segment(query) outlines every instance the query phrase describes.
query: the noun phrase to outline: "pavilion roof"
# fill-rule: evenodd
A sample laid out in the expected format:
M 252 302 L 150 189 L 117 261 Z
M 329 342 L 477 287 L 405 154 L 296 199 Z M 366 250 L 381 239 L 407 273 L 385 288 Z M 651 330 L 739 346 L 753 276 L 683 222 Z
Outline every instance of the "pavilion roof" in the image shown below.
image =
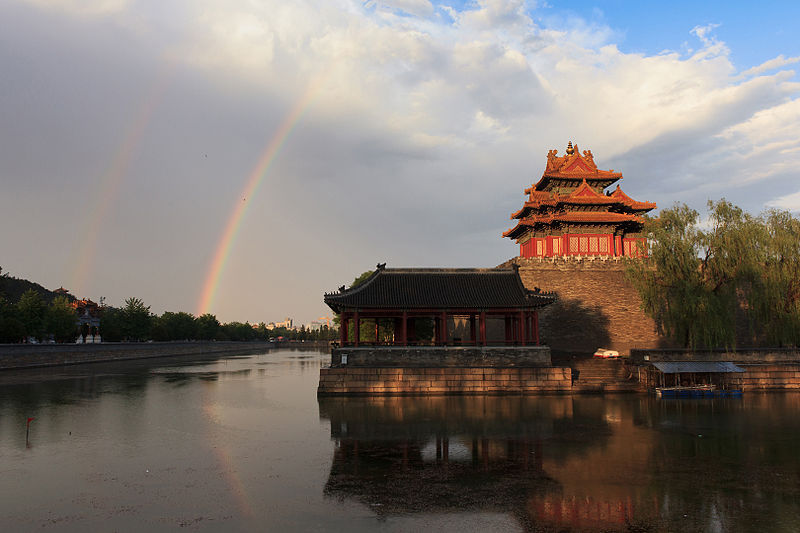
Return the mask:
M 557 222 L 568 223 L 566 222 L 593 224 L 617 224 L 629 222 L 643 223 L 643 219 L 635 214 L 597 211 L 567 211 L 558 213 L 550 213 L 539 215 L 532 215 L 519 221 L 517 225 L 503 233 L 503 237 L 517 238 L 527 227 L 532 227 L 540 224 L 549 225 Z
M 540 191 L 550 190 L 550 182 L 555 182 L 585 180 L 592 183 L 596 187 L 605 188 L 622 178 L 622 174 L 611 170 L 599 170 L 594 162 L 592 152 L 586 149 L 582 155 L 577 145 L 573 147 L 570 141 L 564 156 L 557 156 L 557 150 L 549 150 L 547 165 L 542 177 L 535 185 L 524 192 L 528 193 L 533 190 Z
M 555 294 L 532 291 L 525 288 L 516 269 L 480 269 L 408 268 L 388 269 L 381 266 L 366 280 L 357 286 L 324 295 L 324 301 L 335 313 L 345 309 L 487 309 L 514 308 L 538 308 L 549 304 L 556 300 Z
M 636 211 L 648 211 L 656 208 L 656 203 L 652 202 L 643 202 L 634 200 L 624 193 L 618 184 L 617 187 L 610 195 L 610 197 L 619 200 L 627 206 Z

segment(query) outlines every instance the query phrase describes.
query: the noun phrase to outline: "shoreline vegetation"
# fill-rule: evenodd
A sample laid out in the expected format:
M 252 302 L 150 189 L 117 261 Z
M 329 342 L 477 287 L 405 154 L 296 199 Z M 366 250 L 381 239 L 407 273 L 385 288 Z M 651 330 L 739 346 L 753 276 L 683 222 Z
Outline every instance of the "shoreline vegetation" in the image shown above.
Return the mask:
M 79 300 L 63 288 L 52 291 L 30 281 L 11 277 L 0 268 L 0 343 L 23 343 L 70 344 L 81 338 L 101 336 L 103 342 L 186 341 L 268 341 L 279 338 L 301 341 L 327 341 L 336 337 L 336 332 L 326 325 L 316 331 L 307 330 L 304 326 L 297 330 L 280 327 L 269 329 L 263 321 L 257 324 L 237 322 L 221 323 L 214 314 L 206 313 L 198 316 L 182 311 L 175 312 L 167 311 L 159 316 L 151 312 L 141 299 L 133 297 L 126 299 L 123 307 L 100 305 L 88 300 Z
M 800 347 L 800 221 L 788 212 L 772 209 L 754 217 L 726 200 L 708 203 L 709 215 L 706 219 L 683 203 L 661 211 L 657 218 L 645 217 L 644 234 L 649 246 L 649 256 L 629 263 L 628 277 L 639 293 L 644 311 L 654 319 L 659 332 L 679 346 L 690 349 L 753 347 Z

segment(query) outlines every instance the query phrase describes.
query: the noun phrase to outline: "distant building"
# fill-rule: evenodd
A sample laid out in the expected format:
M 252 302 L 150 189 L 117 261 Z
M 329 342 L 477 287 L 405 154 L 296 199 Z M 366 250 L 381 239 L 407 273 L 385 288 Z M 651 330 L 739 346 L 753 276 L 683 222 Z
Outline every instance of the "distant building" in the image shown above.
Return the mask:
M 292 318 L 287 317 L 284 321 L 280 322 L 271 322 L 266 325 L 267 330 L 271 330 L 277 328 L 285 328 L 289 330 L 294 329 L 293 322 Z

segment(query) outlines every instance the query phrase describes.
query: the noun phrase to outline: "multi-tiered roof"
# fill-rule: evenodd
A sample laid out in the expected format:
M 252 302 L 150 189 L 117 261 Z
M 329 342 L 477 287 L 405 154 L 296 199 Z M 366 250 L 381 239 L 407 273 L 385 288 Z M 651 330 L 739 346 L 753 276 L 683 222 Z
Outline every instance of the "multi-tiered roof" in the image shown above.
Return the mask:
M 529 196 L 522 208 L 510 216 L 518 221 L 516 226 L 505 232 L 502 236 L 515 239 L 522 245 L 535 238 L 547 238 L 546 247 L 539 247 L 550 252 L 520 254 L 525 256 L 548 255 L 570 255 L 570 242 L 566 236 L 587 235 L 610 238 L 609 245 L 603 247 L 602 243 L 591 252 L 587 248 L 584 252 L 602 255 L 624 255 L 621 244 L 623 238 L 642 240 L 638 234 L 641 230 L 643 221 L 641 215 L 655 208 L 656 203 L 635 201 L 623 192 L 619 185 L 613 192 L 603 193 L 605 189 L 622 178 L 622 174 L 611 170 L 599 170 L 594 162 L 592 152 L 586 149 L 582 155 L 577 146 L 573 147 L 570 141 L 564 156 L 557 156 L 557 150 L 550 150 L 547 157 L 547 165 L 542 177 L 536 184 L 524 191 Z M 564 241 L 561 246 L 552 244 L 553 237 L 560 237 Z M 619 251 L 614 242 L 618 236 L 620 241 Z M 577 253 L 581 252 L 579 242 Z

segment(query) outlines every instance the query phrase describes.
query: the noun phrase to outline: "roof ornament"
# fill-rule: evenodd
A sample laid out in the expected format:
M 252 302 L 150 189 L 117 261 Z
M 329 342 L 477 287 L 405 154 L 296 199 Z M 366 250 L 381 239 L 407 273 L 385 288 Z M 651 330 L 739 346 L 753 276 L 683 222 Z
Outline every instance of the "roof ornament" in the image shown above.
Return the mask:
M 583 153 L 583 158 L 592 165 L 596 167 L 596 166 L 593 159 L 593 155 L 591 151 L 592 150 L 584 150 Z
M 340 286 L 338 290 L 340 291 L 338 292 L 344 292 L 345 290 L 345 285 L 341 285 L 343 286 Z
M 566 150 L 566 154 L 568 155 L 572 155 L 575 153 L 575 149 L 573 148 L 571 140 L 570 142 L 569 140 L 568 145 Z
M 556 162 L 558 150 L 552 149 L 548 151 L 547 158 L 547 164 L 546 171 L 551 170 L 556 168 Z
M 386 267 L 386 263 L 385 262 L 383 263 L 378 263 L 376 266 L 376 267 L 378 270 L 382 270 Z

